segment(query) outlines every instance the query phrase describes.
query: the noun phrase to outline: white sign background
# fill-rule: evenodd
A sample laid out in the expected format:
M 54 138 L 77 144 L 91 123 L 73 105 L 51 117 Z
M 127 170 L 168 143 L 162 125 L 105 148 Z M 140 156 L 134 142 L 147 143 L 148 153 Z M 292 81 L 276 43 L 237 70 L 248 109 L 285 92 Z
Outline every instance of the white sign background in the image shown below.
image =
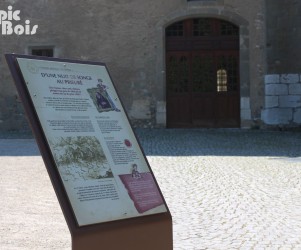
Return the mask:
M 74 63 L 22 58 L 16 58 L 20 68 L 43 130 L 45 134 L 75 215 L 78 225 L 80 226 L 146 215 L 167 212 L 166 206 L 162 203 L 142 213 L 138 211 L 125 186 L 118 176 L 135 173 L 142 174 L 150 173 L 150 170 L 132 130 L 105 66 L 99 65 Z M 148 203 L 153 201 L 142 201 Z

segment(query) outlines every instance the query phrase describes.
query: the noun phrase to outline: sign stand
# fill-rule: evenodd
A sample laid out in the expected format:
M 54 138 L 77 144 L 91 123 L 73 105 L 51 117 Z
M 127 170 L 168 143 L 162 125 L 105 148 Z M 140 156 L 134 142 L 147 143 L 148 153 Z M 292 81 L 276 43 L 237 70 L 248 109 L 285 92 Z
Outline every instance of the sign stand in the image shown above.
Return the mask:
M 169 217 L 164 219 L 163 215 L 161 218 L 148 218 L 148 220 L 142 220 L 136 221 L 120 226 L 120 224 L 106 226 L 102 229 L 97 229 L 94 231 L 87 230 L 87 232 L 80 232 L 80 234 L 72 238 L 72 249 L 77 250 L 92 249 L 90 250 L 107 249 L 115 249 L 152 250 L 156 249 L 160 250 L 171 249 L 173 244 L 172 239 L 172 231 Z
M 120 249 L 143 250 L 169 250 L 173 249 L 172 234 L 172 220 L 170 212 L 147 160 L 133 131 L 124 108 L 106 67 L 103 63 L 12 54 L 7 54 L 6 59 L 32 130 L 37 142 L 47 170 L 71 234 L 73 250 Z

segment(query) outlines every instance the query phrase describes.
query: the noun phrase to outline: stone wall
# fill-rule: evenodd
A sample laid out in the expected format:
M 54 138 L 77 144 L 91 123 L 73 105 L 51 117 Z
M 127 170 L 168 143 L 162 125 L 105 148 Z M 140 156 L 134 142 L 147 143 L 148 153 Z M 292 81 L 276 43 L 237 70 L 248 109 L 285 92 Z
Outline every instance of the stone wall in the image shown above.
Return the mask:
M 287 126 L 291 127 L 300 126 L 301 124 L 301 89 L 300 74 L 272 74 L 265 76 L 265 107 L 262 113 L 262 121 L 267 125 Z
M 267 58 L 267 73 L 270 74 L 299 73 L 300 73 L 301 61 L 301 29 L 300 25 L 301 21 L 301 0 L 266 0 L 267 30 L 267 40 L 266 44 Z
M 265 11 L 263 5 L 264 0 L 248 0 L 244 1 L 234 0 L 201 1 L 173 0 L 156 0 L 142 2 L 138 0 L 121 1 L 95 0 L 60 1 L 6 0 L 0 2 L 0 9 L 6 10 L 9 4 L 15 9 L 21 10 L 21 20 L 29 19 L 31 23 L 40 25 L 34 36 L 0 36 L 0 49 L 3 53 L 10 52 L 22 54 L 29 54 L 29 48 L 37 46 L 50 46 L 54 48 L 54 57 L 96 61 L 105 62 L 131 120 L 136 124 L 157 125 L 165 126 L 166 122 L 165 43 L 165 28 L 172 23 L 185 18 L 212 17 L 230 21 L 240 27 L 240 70 L 241 114 L 242 126 L 247 126 L 250 121 L 259 116 L 264 100 L 263 80 L 265 63 L 265 53 L 263 49 L 265 44 Z M 0 60 L 0 131 L 11 130 L 20 130 L 28 128 L 27 123 L 6 63 L 2 53 Z
M 266 0 L 267 31 L 266 36 L 266 46 L 267 64 L 265 80 L 265 105 L 262 114 L 262 120 L 266 125 L 288 127 L 297 127 L 301 125 L 301 86 L 300 79 L 301 57 L 301 28 L 300 24 L 301 8 L 301 2 L 296 0 L 288 0 L 284 2 L 283 0 Z

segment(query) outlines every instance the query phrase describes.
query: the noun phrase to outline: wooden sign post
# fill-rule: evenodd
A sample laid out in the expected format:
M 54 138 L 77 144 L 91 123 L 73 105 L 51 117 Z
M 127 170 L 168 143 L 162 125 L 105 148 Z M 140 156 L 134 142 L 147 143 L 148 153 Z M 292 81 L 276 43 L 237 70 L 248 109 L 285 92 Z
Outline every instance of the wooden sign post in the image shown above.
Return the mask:
M 172 218 L 162 194 L 145 156 L 129 122 L 128 118 L 105 64 L 101 63 L 10 54 L 6 54 L 6 58 L 29 121 L 70 231 L 72 239 L 72 250 L 116 249 L 147 250 L 165 250 L 172 249 Z

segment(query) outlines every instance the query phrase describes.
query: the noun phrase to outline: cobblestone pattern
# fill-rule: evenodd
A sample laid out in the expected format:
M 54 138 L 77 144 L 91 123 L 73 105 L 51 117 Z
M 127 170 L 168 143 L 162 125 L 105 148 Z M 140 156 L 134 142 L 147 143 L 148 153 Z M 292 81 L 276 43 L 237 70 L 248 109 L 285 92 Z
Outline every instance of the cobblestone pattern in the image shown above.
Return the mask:
M 269 133 L 263 134 L 250 131 L 246 132 L 224 131 L 182 131 L 178 133 L 172 132 L 158 136 L 149 136 L 143 141 L 143 145 L 147 152 L 150 163 L 172 213 L 174 228 L 174 249 L 178 250 L 197 249 L 301 249 L 301 159 L 300 134 L 295 139 L 291 133 Z
M 277 249 L 281 247 L 288 249 L 301 249 L 301 212 L 300 179 L 301 170 L 300 163 L 291 164 L 287 168 L 287 162 L 277 162 L 277 160 L 257 159 L 253 157 L 221 157 L 217 162 L 215 157 L 208 157 L 202 161 L 194 157 L 188 160 L 184 157 L 173 159 L 163 158 L 154 158 L 150 160 L 173 216 L 174 226 L 175 249 L 262 249 Z M 168 179 L 160 178 L 166 172 L 170 173 Z M 163 171 L 162 166 L 169 162 L 168 166 Z M 298 166 L 298 177 L 295 171 Z
M 301 133 L 228 130 L 160 130 L 138 130 L 137 133 L 173 217 L 174 250 L 208 249 L 301 249 Z M 0 140 L 0 194 L 2 201 L 0 216 L 0 249 L 71 249 L 69 232 L 60 209 L 41 159 L 38 155 L 34 140 Z M 25 143 L 26 147 L 19 146 Z

